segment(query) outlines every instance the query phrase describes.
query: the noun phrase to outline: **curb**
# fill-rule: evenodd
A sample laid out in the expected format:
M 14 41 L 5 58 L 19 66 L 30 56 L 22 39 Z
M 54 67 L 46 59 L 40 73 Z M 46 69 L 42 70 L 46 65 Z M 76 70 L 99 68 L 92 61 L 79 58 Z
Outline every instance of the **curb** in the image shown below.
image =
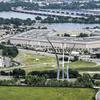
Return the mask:
M 97 97 L 100 92 L 100 90 L 96 93 L 95 100 L 97 100 Z

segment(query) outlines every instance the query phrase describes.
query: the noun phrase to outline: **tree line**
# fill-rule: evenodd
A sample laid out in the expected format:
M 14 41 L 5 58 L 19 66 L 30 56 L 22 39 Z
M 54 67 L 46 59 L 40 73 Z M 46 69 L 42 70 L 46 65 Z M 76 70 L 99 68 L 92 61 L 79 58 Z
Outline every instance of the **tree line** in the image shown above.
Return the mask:
M 77 18 L 67 17 L 55 17 L 49 16 L 43 19 L 42 18 L 42 17 L 37 16 L 37 18 L 36 16 L 34 20 L 33 20 L 29 18 L 28 18 L 24 20 L 25 19 L 13 18 L 10 19 L 6 18 L 8 19 L 2 18 L 0 18 L 0 25 L 8 25 L 12 24 L 16 26 L 25 25 L 31 25 L 35 23 L 36 23 L 37 19 L 40 23 L 78 23 L 82 24 L 80 23 L 89 24 L 95 24 L 93 23 L 98 24 L 100 24 L 100 18 L 98 17 L 90 16 L 92 17 L 83 18 L 85 17 L 79 18 L 75 17 Z M 97 19 L 99 20 L 96 20 Z
M 0 72 L 1 75 L 8 75 L 6 74 L 13 76 L 13 79 L 9 81 L 8 79 L 8 81 L 2 80 L 4 81 L 0 81 L 0 85 L 23 85 L 21 84 L 24 83 L 25 86 L 41 87 L 81 87 L 85 88 L 89 87 L 93 87 L 94 84 L 98 84 L 93 80 L 95 76 L 96 79 L 96 76 L 98 77 L 100 75 L 94 75 L 92 78 L 91 78 L 89 74 L 86 74 L 80 75 L 77 71 L 73 70 L 73 72 L 70 68 L 70 79 L 72 80 L 73 78 L 73 81 L 62 80 L 56 80 L 56 71 L 52 70 L 53 71 L 48 70 L 50 71 L 33 71 L 29 73 L 26 76 L 26 73 L 24 69 L 15 69 L 9 73 L 7 72 L 3 72 L 5 71 Z M 20 80 L 23 79 L 25 80 L 22 82 Z M 19 80 L 19 83 L 20 82 L 21 83 L 17 84 Z
M 0 18 L 0 25 L 8 25 L 12 24 L 16 26 L 25 25 L 31 25 L 36 22 L 34 21 L 36 20 L 30 20 L 32 19 L 28 18 L 24 20 L 25 19 L 13 18 L 10 19 L 6 18 L 8 19 L 2 18 Z
M 19 53 L 17 47 L 16 47 L 12 45 L 13 46 L 9 45 L 0 44 L 0 50 L 2 51 L 1 55 L 4 56 L 12 58 L 15 58 L 18 54 Z
M 14 8 L 18 7 L 21 7 L 28 10 L 32 10 L 47 9 L 69 9 L 73 10 L 77 9 L 81 10 L 79 9 L 95 9 L 100 8 L 100 4 L 99 6 L 100 1 L 92 1 L 83 3 L 77 2 L 66 3 L 58 4 L 52 4 L 46 5 L 45 3 L 45 6 L 39 6 L 39 4 L 37 3 L 32 2 L 34 3 L 24 2 L 23 2 L 19 0 L 12 0 L 12 2 L 8 3 L 7 2 L 3 3 L 5 2 L 0 2 L 0 11 L 11 11 L 13 6 Z
M 19 7 L 21 7 L 28 10 L 29 9 L 30 10 L 34 10 L 32 9 L 38 10 L 39 8 L 38 4 L 32 3 L 33 4 L 26 2 L 14 2 L 10 3 L 4 2 L 0 2 L 0 11 L 12 11 L 13 6 L 14 8 Z
M 73 18 L 71 17 L 50 17 L 50 16 L 46 18 L 42 20 L 41 19 L 41 23 L 81 23 L 88 24 L 92 24 L 96 23 L 94 24 L 98 23 L 99 25 L 100 21 L 100 17 L 96 17 L 92 16 L 89 17 L 89 15 L 87 18 L 83 17 L 78 18 L 78 17 Z M 97 20 L 96 21 L 96 19 L 97 19 Z

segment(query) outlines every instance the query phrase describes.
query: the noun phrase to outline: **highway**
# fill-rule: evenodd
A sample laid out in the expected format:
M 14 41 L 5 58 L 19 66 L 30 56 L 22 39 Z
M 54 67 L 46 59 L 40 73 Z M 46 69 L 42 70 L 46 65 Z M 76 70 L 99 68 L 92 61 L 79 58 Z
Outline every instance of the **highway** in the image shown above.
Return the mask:
M 54 14 L 54 12 L 40 11 L 32 10 L 32 11 L 20 9 L 21 10 L 17 9 L 15 10 L 13 9 L 11 10 L 14 12 L 25 13 L 29 14 L 38 15 L 44 16 L 48 16 L 61 17 L 69 17 L 69 16 L 74 18 L 78 17 L 76 18 L 80 18 L 83 17 L 81 14 L 79 15 L 73 14 L 75 13 L 69 14 L 64 13 L 66 12 L 59 13 L 55 12 Z M 87 18 L 85 15 L 84 17 Z

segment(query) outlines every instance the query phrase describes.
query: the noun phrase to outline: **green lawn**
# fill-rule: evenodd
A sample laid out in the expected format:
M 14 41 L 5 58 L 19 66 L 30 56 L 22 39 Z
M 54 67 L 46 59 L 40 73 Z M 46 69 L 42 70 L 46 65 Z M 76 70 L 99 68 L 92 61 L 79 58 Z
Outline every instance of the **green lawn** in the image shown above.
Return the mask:
M 28 53 L 24 53 L 20 52 L 19 54 L 15 59 L 15 61 L 20 61 L 21 65 L 19 66 L 23 66 L 26 71 L 29 72 L 33 70 L 34 71 L 35 70 L 39 71 L 46 70 L 56 70 L 57 66 L 56 68 L 56 61 L 55 57 L 51 57 L 45 56 L 35 55 Z M 70 68 L 75 69 L 81 71 L 90 71 L 93 70 L 91 71 L 96 70 L 100 70 L 100 66 L 96 66 L 96 64 L 91 62 L 81 61 L 75 61 L 77 62 L 73 62 L 70 64 Z M 59 64 L 62 66 L 61 64 L 62 62 Z M 66 69 L 66 64 L 65 67 Z
M 95 90 L 91 89 L 74 88 L 41 88 L 25 87 L 27 88 L 23 87 L 0 87 L 0 100 L 93 100 L 93 98 L 95 95 Z
M 22 67 L 23 65 L 24 67 L 24 69 L 28 72 L 34 70 L 40 70 L 38 71 L 47 70 L 51 70 L 56 69 L 56 61 L 54 57 L 43 56 L 37 55 L 33 55 L 29 53 L 19 53 L 19 55 L 13 60 L 20 62 Z
M 38 55 L 34 55 L 30 53 L 24 53 L 20 52 L 19 54 L 15 59 L 15 61 L 17 61 L 21 63 L 21 67 L 22 65 L 24 69 L 28 72 L 32 71 L 33 70 L 41 71 L 46 70 L 56 70 L 57 66 L 56 65 L 56 61 L 55 57 L 51 57 Z M 70 64 L 70 68 L 75 69 L 81 71 L 90 71 L 93 70 L 91 71 L 100 70 L 100 66 L 96 66 L 96 64 L 91 62 L 81 61 L 75 61 L 77 62 L 73 62 Z M 62 66 L 61 63 L 63 62 L 60 62 L 60 66 Z M 66 69 L 66 65 L 65 63 L 65 67 Z
M 87 71 L 98 70 L 99 69 L 100 71 L 100 67 L 98 66 L 96 66 L 96 64 L 92 62 L 82 61 L 75 61 L 77 62 L 73 62 L 70 64 L 71 68 L 81 71 Z

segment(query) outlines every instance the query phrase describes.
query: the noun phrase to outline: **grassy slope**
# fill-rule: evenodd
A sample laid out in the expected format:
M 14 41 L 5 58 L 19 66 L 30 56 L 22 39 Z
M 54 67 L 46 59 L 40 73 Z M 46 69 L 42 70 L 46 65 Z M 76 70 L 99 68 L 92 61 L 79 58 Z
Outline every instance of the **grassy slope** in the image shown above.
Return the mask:
M 75 88 L 31 88 L 15 87 L 0 87 L 0 100 L 94 100 L 92 99 L 95 95 L 95 91 L 92 89 L 83 89 L 77 88 L 79 89 Z
M 26 67 L 24 69 L 28 71 L 37 70 L 54 70 L 58 67 L 56 67 L 56 62 L 55 58 L 46 56 L 33 55 L 29 53 L 20 53 L 16 58 L 15 60 L 20 60 L 20 61 L 22 65 L 22 66 Z M 79 70 L 100 70 L 100 66 L 95 67 L 95 63 L 82 61 L 76 61 L 78 62 L 73 62 L 70 64 L 70 68 L 76 69 Z
M 70 66 L 72 66 L 70 67 L 74 69 L 87 71 L 90 70 L 88 71 L 97 70 L 99 69 L 100 71 L 100 67 L 98 66 L 96 66 L 96 64 L 92 62 L 82 61 L 75 61 L 77 62 L 72 62 Z

